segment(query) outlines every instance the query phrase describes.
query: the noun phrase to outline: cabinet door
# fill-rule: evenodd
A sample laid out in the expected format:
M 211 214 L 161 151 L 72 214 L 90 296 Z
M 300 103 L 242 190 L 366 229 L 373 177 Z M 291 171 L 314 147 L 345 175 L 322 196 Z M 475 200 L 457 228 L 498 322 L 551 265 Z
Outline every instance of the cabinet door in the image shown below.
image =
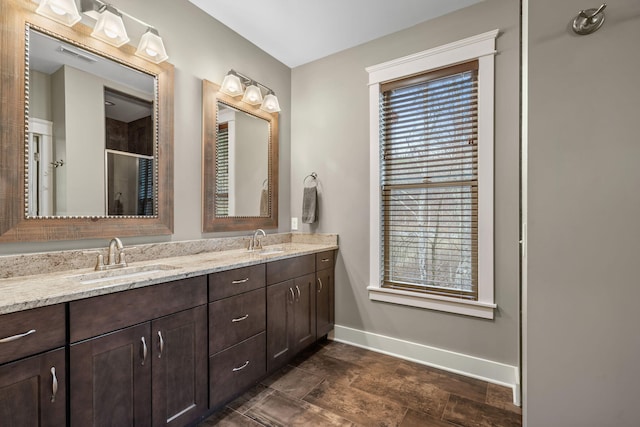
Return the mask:
M 53 427 L 66 425 L 66 419 L 65 354 L 64 349 L 58 349 L 44 354 L 5 365 L 0 368 L 0 425 L 20 427 L 26 426 Z
M 208 403 L 207 394 L 207 342 L 207 315 L 206 304 L 194 308 L 152 321 L 152 338 L 153 342 L 152 363 L 152 377 L 153 389 L 152 394 L 153 426 L 183 426 L 194 420 L 206 411 Z
M 334 284 L 333 269 L 324 269 L 316 273 L 316 285 L 317 289 L 316 296 L 316 325 L 317 337 L 321 337 L 329 333 L 334 328 Z
M 315 342 L 316 336 L 316 285 L 315 274 L 311 274 L 294 279 L 295 298 L 294 309 L 294 347 L 296 352 Z
M 133 426 L 138 427 L 151 425 L 151 358 L 150 325 L 149 322 L 75 344 L 70 347 L 70 416 L 71 426 Z
M 293 354 L 293 306 L 295 299 L 294 280 L 289 280 L 278 284 L 267 287 L 267 367 L 270 372 L 283 365 Z

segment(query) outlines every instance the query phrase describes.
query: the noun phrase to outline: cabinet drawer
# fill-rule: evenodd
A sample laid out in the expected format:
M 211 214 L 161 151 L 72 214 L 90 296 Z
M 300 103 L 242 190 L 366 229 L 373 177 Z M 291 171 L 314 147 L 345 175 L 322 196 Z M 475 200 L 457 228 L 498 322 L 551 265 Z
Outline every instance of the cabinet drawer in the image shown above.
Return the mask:
M 7 314 L 0 316 L 0 364 L 65 345 L 65 311 L 64 304 L 57 305 L 42 307 L 24 311 Z
M 115 330 L 205 304 L 207 300 L 206 276 L 201 276 L 105 295 L 69 302 L 70 334 L 70 341 L 75 342 Z
M 209 308 L 209 349 L 211 355 L 225 349 L 265 330 L 266 309 L 265 288 L 261 288 L 250 292 L 210 303 Z
M 324 251 L 326 252 L 316 253 L 316 271 L 332 268 L 334 267 L 334 251 Z
M 294 278 L 306 275 L 315 271 L 315 255 L 311 254 L 293 258 L 267 263 L 267 284 L 270 285 Z
M 260 379 L 266 372 L 265 353 L 266 333 L 264 332 L 211 357 L 210 358 L 210 409 L 216 408 L 244 390 Z
M 209 287 L 210 301 L 214 301 L 247 292 L 265 286 L 265 264 L 251 266 L 215 273 L 209 275 Z

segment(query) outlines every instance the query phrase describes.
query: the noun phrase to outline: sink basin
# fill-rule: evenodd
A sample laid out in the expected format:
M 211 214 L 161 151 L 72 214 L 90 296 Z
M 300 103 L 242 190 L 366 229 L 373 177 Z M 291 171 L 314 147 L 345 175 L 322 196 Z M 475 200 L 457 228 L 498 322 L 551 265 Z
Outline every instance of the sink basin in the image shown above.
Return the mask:
M 92 284 L 116 280 L 125 279 L 149 275 L 163 271 L 176 269 L 179 267 L 163 264 L 152 264 L 154 265 L 137 266 L 127 267 L 103 271 L 99 271 L 67 277 L 73 278 L 79 281 L 83 284 Z
M 282 253 L 284 252 L 284 248 L 279 247 L 276 247 L 272 248 L 266 248 L 262 249 L 257 253 L 260 255 L 269 255 Z

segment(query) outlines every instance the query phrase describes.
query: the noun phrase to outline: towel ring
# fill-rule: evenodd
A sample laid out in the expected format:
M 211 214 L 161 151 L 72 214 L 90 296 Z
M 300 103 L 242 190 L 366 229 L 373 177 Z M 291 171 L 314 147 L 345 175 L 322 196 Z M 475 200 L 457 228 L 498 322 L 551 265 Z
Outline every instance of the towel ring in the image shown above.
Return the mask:
M 312 172 L 312 173 L 306 176 L 303 180 L 303 185 L 305 185 L 308 178 L 312 178 L 313 180 L 317 180 L 318 175 L 314 172 Z

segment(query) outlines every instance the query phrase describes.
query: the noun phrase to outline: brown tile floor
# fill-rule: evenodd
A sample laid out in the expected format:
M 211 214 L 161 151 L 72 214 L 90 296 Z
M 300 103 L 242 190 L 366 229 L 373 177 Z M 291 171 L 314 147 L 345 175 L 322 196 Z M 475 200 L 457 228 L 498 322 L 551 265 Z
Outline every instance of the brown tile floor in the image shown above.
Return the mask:
M 222 410 L 200 423 L 198 427 L 219 426 L 364 426 L 436 427 L 451 426 L 477 427 L 484 426 L 521 426 L 521 410 L 511 403 L 512 395 L 510 389 L 347 345 L 330 341 L 325 341 L 302 353 L 287 366 L 229 404 Z

